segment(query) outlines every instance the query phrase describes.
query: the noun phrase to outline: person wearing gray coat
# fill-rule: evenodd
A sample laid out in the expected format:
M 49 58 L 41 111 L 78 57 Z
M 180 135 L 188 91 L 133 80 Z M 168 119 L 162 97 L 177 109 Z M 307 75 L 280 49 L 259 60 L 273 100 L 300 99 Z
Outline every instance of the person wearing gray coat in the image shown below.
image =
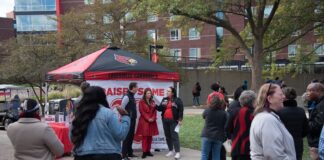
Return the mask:
M 45 123 L 41 122 L 39 114 L 39 107 L 36 101 L 32 99 L 26 99 L 23 105 L 23 112 L 20 116 L 20 119 L 16 122 L 8 126 L 7 134 L 15 150 L 14 155 L 15 160 L 54 160 L 55 156 L 59 156 L 63 155 L 64 147 L 54 132 L 52 128 Z
M 256 108 L 254 113 L 255 117 L 252 122 L 250 130 L 250 147 L 251 151 L 250 154 L 252 160 L 296 160 L 296 154 L 295 149 L 294 142 L 293 138 L 280 119 L 278 115 L 278 111 L 283 108 L 283 103 L 285 96 L 282 91 L 279 85 L 269 83 L 271 84 L 265 84 L 260 88 L 257 100 Z

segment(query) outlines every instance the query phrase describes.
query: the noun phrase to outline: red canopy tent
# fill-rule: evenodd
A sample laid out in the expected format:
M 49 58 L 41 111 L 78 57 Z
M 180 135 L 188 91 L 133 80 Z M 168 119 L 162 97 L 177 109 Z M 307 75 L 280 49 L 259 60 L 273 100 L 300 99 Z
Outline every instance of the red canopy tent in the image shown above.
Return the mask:
M 179 75 L 177 72 L 173 72 L 160 65 L 147 60 L 136 54 L 117 48 L 111 48 L 105 47 L 93 53 L 88 55 L 68 64 L 57 69 L 49 72 L 46 76 L 47 81 L 52 82 L 62 82 L 79 83 L 85 80 L 150 80 L 167 81 L 171 81 L 175 82 L 179 81 Z

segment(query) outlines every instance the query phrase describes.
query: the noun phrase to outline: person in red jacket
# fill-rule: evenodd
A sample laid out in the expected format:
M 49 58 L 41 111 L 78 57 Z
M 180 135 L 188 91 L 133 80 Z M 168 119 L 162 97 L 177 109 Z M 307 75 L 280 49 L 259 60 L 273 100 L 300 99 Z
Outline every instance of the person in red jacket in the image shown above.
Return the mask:
M 159 134 L 157 125 L 156 120 L 157 120 L 156 109 L 156 105 L 154 101 L 153 100 L 153 95 L 150 89 L 148 88 L 144 90 L 144 94 L 142 99 L 140 100 L 139 104 L 139 108 L 140 116 L 136 133 L 138 137 L 139 136 L 142 137 L 142 147 L 143 153 L 142 158 L 146 158 L 146 156 L 152 156 L 154 155 L 150 152 L 152 141 L 152 136 L 158 135 Z

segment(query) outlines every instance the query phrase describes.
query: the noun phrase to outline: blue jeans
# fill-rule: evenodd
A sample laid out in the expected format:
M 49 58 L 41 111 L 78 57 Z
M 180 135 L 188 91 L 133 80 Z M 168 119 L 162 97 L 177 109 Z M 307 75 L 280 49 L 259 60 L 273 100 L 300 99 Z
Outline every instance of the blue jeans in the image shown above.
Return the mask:
M 208 160 L 209 156 L 209 152 L 212 151 L 212 159 L 215 160 L 220 160 L 220 155 L 222 143 L 221 141 L 213 140 L 212 140 L 208 138 L 202 137 L 202 143 L 201 160 Z
M 199 100 L 199 96 L 194 96 L 193 99 L 193 105 L 195 105 L 199 106 L 200 105 Z

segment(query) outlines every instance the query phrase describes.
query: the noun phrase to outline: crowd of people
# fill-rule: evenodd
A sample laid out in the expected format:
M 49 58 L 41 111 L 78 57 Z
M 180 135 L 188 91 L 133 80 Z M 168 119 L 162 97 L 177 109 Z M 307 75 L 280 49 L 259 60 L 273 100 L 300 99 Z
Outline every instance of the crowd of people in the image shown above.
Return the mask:
M 246 81 L 234 91 L 234 100 L 230 103 L 226 90 L 218 82 L 211 85 L 212 92 L 207 96 L 207 105 L 202 115 L 205 122 L 201 134 L 201 160 L 221 160 L 226 159 L 226 151 L 224 147 L 224 142 L 230 142 L 230 153 L 233 160 L 301 160 L 303 153 L 303 138 L 307 136 L 310 156 L 313 160 L 324 159 L 324 84 L 314 81 L 307 86 L 305 98 L 312 107 L 307 106 L 309 114 L 308 119 L 303 108 L 298 106 L 296 101 L 297 93 L 294 88 L 271 81 L 263 84 L 257 93 L 248 89 Z M 103 88 L 96 86 L 91 86 L 85 82 L 81 84 L 82 88 L 82 94 L 79 98 L 72 123 L 70 127 L 70 139 L 74 146 L 73 150 L 74 160 L 115 160 L 122 159 L 127 160 L 135 156 L 132 147 L 134 135 L 140 136 L 142 143 L 142 157 L 155 156 L 151 152 L 152 137 L 159 134 L 157 123 L 157 112 L 161 112 L 162 123 L 167 146 L 169 151 L 165 156 L 180 159 L 180 141 L 177 127 L 182 124 L 184 107 L 182 101 L 177 95 L 175 87 L 168 87 L 166 95 L 159 104 L 155 104 L 153 92 L 148 88 L 144 90 L 144 94 L 138 104 L 138 108 L 140 115 L 138 119 L 135 95 L 138 89 L 138 83 L 130 82 L 127 93 L 122 98 L 121 105 L 116 107 L 117 114 L 110 108 Z M 15 149 L 15 159 L 52 159 L 63 154 L 64 147 L 51 128 L 41 121 L 38 103 L 32 99 L 26 99 L 22 105 L 22 111 L 17 122 L 10 125 L 7 134 Z M 194 96 L 193 102 L 195 106 L 200 106 L 199 98 L 201 90 L 201 85 L 197 81 L 192 92 Z M 139 123 L 136 128 L 137 118 Z
M 244 84 L 237 88 L 234 93 L 233 101 L 228 104 L 223 89 L 216 83 L 211 85 L 212 93 L 208 95 L 207 104 L 207 108 L 202 115 L 205 120 L 205 125 L 201 135 L 202 139 L 202 147 L 201 160 L 211 159 L 215 160 L 226 159 L 222 147 L 228 140 L 231 144 L 231 149 L 230 153 L 233 160 L 277 160 L 281 159 L 294 160 L 302 160 L 304 147 L 303 138 L 307 136 L 310 156 L 312 160 L 317 160 L 324 159 L 324 131 L 323 127 L 324 121 L 324 84 L 317 81 L 313 81 L 307 86 L 306 93 L 306 101 L 312 102 L 307 104 L 314 105 L 312 108 L 305 106 L 309 113 L 309 119 L 306 115 L 305 108 L 298 106 L 296 101 L 297 93 L 295 89 L 287 86 L 276 78 L 276 81 L 269 81 L 260 87 L 258 94 L 251 90 L 247 90 L 247 88 Z

